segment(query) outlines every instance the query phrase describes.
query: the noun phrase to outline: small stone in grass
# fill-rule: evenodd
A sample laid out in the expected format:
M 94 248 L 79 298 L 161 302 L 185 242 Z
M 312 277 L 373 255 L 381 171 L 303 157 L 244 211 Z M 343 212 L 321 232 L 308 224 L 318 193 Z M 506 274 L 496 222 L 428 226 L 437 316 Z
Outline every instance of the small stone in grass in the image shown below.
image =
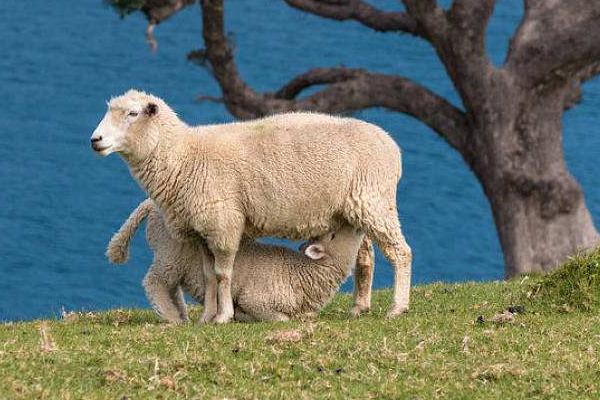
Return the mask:
M 302 338 L 302 334 L 299 330 L 293 329 L 286 330 L 282 330 L 276 331 L 267 336 L 267 341 L 272 343 L 293 342 L 299 342 Z
M 521 314 L 525 313 L 525 307 L 522 305 L 512 305 L 507 308 L 507 311 L 513 314 Z
M 105 373 L 105 378 L 107 382 L 114 382 L 123 381 L 126 379 L 126 375 L 123 371 L 117 370 L 106 370 Z
M 165 376 L 166 377 L 162 377 L 159 382 L 160 382 L 161 385 L 171 389 L 175 388 L 176 384 L 175 383 L 171 377 Z
M 505 311 L 505 312 L 498 314 L 494 315 L 491 319 L 491 321 L 497 324 L 513 323 L 515 318 L 513 313 L 509 312 L 510 311 Z

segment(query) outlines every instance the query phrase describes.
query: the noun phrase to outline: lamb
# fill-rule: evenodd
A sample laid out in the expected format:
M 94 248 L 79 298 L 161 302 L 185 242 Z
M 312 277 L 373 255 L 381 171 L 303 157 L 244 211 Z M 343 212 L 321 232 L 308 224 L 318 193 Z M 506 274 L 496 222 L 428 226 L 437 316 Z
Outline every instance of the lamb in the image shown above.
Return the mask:
M 332 297 L 351 270 L 364 235 L 346 224 L 335 234 L 329 234 L 302 246 L 302 254 L 280 246 L 262 244 L 249 239 L 243 241 L 237 254 L 232 279 L 232 295 L 234 303 L 234 319 L 241 321 L 282 321 L 318 312 Z M 147 218 L 146 238 L 154 253 L 154 260 L 143 282 L 148 298 L 158 314 L 168 322 L 177 323 L 187 321 L 188 316 L 182 290 L 188 292 L 200 303 L 204 300 L 205 284 L 204 277 L 197 267 L 202 261 L 202 254 L 193 241 L 180 242 L 170 236 L 160 211 L 151 199 L 147 199 L 138 206 L 111 240 L 107 250 L 108 259 L 114 263 L 123 263 L 127 261 L 130 241 L 143 220 Z
M 131 173 L 162 211 L 171 234 L 178 240 L 199 240 L 206 244 L 208 250 L 203 264 L 206 281 L 205 309 L 200 321 L 222 323 L 229 322 L 234 313 L 231 295 L 231 279 L 234 260 L 244 234 L 251 237 L 274 236 L 300 240 L 322 235 L 346 223 L 362 231 L 376 242 L 395 270 L 393 305 L 387 316 L 394 317 L 408 309 L 412 254 L 400 228 L 396 206 L 396 190 L 401 174 L 401 157 L 399 148 L 386 132 L 374 125 L 359 120 L 311 113 L 285 113 L 250 121 L 193 127 L 187 126 L 161 98 L 142 92 L 131 90 L 109 102 L 107 112 L 91 137 L 92 147 L 98 154 L 105 156 L 118 152 L 128 165 Z

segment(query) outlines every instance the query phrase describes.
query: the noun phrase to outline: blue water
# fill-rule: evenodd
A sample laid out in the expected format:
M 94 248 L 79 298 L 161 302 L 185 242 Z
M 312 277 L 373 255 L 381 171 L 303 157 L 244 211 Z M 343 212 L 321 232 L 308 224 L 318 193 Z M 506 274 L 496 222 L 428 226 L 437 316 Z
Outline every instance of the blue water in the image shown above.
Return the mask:
M 0 34 L 3 52 L 0 62 L 0 282 L 0 320 L 26 319 L 57 314 L 61 310 L 93 310 L 114 307 L 148 306 L 140 284 L 151 257 L 141 234 L 135 240 L 130 264 L 117 267 L 108 264 L 103 253 L 109 237 L 144 196 L 117 155 L 102 159 L 91 153 L 88 138 L 105 111 L 105 100 L 134 86 L 164 97 L 191 125 L 232 120 L 222 105 L 194 102 L 198 94 L 218 95 L 220 90 L 206 71 L 185 61 L 186 52 L 202 46 L 199 7 L 189 8 L 158 28 L 159 53 L 151 54 L 144 39 L 145 22 L 140 15 L 121 20 L 99 0 L 82 0 L 74 2 L 33 0 L 25 2 L 0 2 Z M 487 202 L 478 183 L 457 154 L 421 123 L 399 114 L 375 109 L 357 113 L 358 117 L 376 123 L 388 130 L 404 150 L 404 176 L 400 185 L 398 205 L 405 234 L 414 252 L 414 283 L 498 279 L 503 276 L 502 257 Z M 292 76 L 312 67 L 339 65 L 370 68 L 375 71 L 404 74 L 460 105 L 452 86 L 430 47 L 424 42 L 403 35 L 375 33 L 355 23 L 337 23 L 292 10 L 281 2 L 228 0 L 226 11 L 227 24 L 236 44 L 238 65 L 245 79 L 261 91 L 276 88 Z M 588 204 L 596 220 L 600 217 L 600 187 L 594 174 L 600 143 L 600 118 L 595 111 L 600 107 L 600 82 L 594 81 L 585 85 L 584 102 L 566 115 L 564 144 L 569 166 L 584 188 Z M 519 0 L 500 0 L 488 30 L 488 49 L 495 64 L 502 65 L 509 38 L 523 11 Z M 393 277 L 387 262 L 378 255 L 375 284 L 379 288 L 389 286 Z M 397 6 L 394 1 L 372 2 L 390 10 Z

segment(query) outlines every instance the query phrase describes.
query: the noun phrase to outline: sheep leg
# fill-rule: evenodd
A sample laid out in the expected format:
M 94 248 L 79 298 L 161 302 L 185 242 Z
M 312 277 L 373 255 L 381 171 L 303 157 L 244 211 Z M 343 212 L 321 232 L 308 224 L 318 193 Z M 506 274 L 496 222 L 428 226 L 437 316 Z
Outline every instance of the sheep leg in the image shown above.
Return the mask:
M 214 259 L 210 253 L 204 249 L 202 252 L 202 257 L 203 259 L 202 266 L 205 284 L 204 303 L 204 308 L 200 319 L 200 323 L 207 323 L 213 321 L 217 313 L 217 282 L 213 264 L 214 264 Z
M 392 306 L 387 315 L 391 319 L 409 310 L 409 305 L 411 273 L 412 253 L 410 248 L 401 232 L 398 223 L 398 229 L 393 236 L 393 239 L 385 235 L 379 235 L 376 240 L 377 243 L 384 255 L 390 262 L 394 268 L 395 277 L 394 279 L 393 302 Z
M 354 304 L 350 312 L 352 316 L 357 317 L 361 314 L 370 310 L 371 304 L 371 294 L 373 278 L 374 260 L 374 252 L 371 240 L 365 235 L 357 256 L 354 274 L 354 290 L 353 292 Z
M 181 286 L 179 284 L 175 289 L 171 291 L 170 295 L 172 300 L 179 312 L 180 317 L 184 321 L 188 321 L 189 319 L 187 310 L 187 306 L 184 298 L 184 294 Z
M 185 322 L 173 299 L 172 294 L 178 287 L 170 287 L 165 279 L 155 272 L 156 270 L 163 269 L 155 265 L 153 265 L 146 275 L 143 281 L 143 285 L 147 296 L 152 306 L 159 316 L 170 323 L 178 323 Z
M 234 314 L 233 302 L 231 292 L 231 283 L 233 272 L 233 266 L 235 258 L 235 252 L 218 251 L 213 254 L 215 259 L 214 266 L 214 271 L 216 276 L 217 286 L 217 314 L 214 319 L 214 323 L 227 323 L 233 318 Z
M 394 202 L 387 207 L 386 206 L 374 208 L 364 207 L 362 218 L 358 222 L 359 226 L 369 237 L 375 241 L 385 256 L 392 265 L 395 273 L 393 296 L 393 304 L 387 315 L 390 319 L 407 311 L 409 306 L 411 271 L 412 253 L 402 233 Z

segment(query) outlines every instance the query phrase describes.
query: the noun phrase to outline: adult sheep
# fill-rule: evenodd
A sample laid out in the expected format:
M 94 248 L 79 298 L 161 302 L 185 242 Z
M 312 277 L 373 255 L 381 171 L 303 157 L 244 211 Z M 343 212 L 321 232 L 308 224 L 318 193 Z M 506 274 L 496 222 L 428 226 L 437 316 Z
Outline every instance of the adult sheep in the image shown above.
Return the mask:
M 345 224 L 336 234 L 329 233 L 302 246 L 300 253 L 284 247 L 260 243 L 250 239 L 243 240 L 236 256 L 232 280 L 232 296 L 234 303 L 234 319 L 245 321 L 281 321 L 316 313 L 328 303 L 353 268 L 364 234 Z M 171 237 L 159 209 L 152 200 L 147 199 L 137 207 L 110 241 L 106 253 L 111 263 L 126 263 L 132 238 L 142 221 L 147 218 L 146 238 L 154 254 L 153 262 L 144 279 L 143 284 L 147 297 L 159 315 L 168 322 L 179 323 L 188 320 L 187 310 L 183 295 L 184 291 L 200 302 L 204 302 L 205 284 L 204 276 L 198 267 L 203 261 L 203 249 L 198 247 L 196 241 L 180 242 Z M 367 303 L 369 299 L 355 299 L 356 304 Z M 365 279 L 364 275 L 357 274 L 356 280 Z M 363 286 L 369 286 L 371 282 L 362 282 Z
M 346 222 L 365 233 L 376 242 L 395 270 L 393 305 L 388 315 L 393 318 L 408 309 L 410 284 L 411 252 L 401 231 L 396 208 L 396 190 L 401 174 L 401 157 L 399 147 L 381 128 L 360 120 L 308 113 L 286 113 L 251 121 L 192 127 L 184 123 L 161 98 L 142 92 L 131 90 L 109 102 L 107 112 L 90 139 L 94 150 L 104 156 L 117 152 L 123 157 L 133 175 L 162 210 L 169 227 L 176 238 L 183 239 L 198 236 L 204 240 L 210 253 L 204 269 L 206 280 L 205 308 L 201 321 L 228 322 L 234 314 L 231 292 L 231 277 L 234 260 L 243 234 L 253 237 L 274 236 L 300 240 L 322 235 Z

